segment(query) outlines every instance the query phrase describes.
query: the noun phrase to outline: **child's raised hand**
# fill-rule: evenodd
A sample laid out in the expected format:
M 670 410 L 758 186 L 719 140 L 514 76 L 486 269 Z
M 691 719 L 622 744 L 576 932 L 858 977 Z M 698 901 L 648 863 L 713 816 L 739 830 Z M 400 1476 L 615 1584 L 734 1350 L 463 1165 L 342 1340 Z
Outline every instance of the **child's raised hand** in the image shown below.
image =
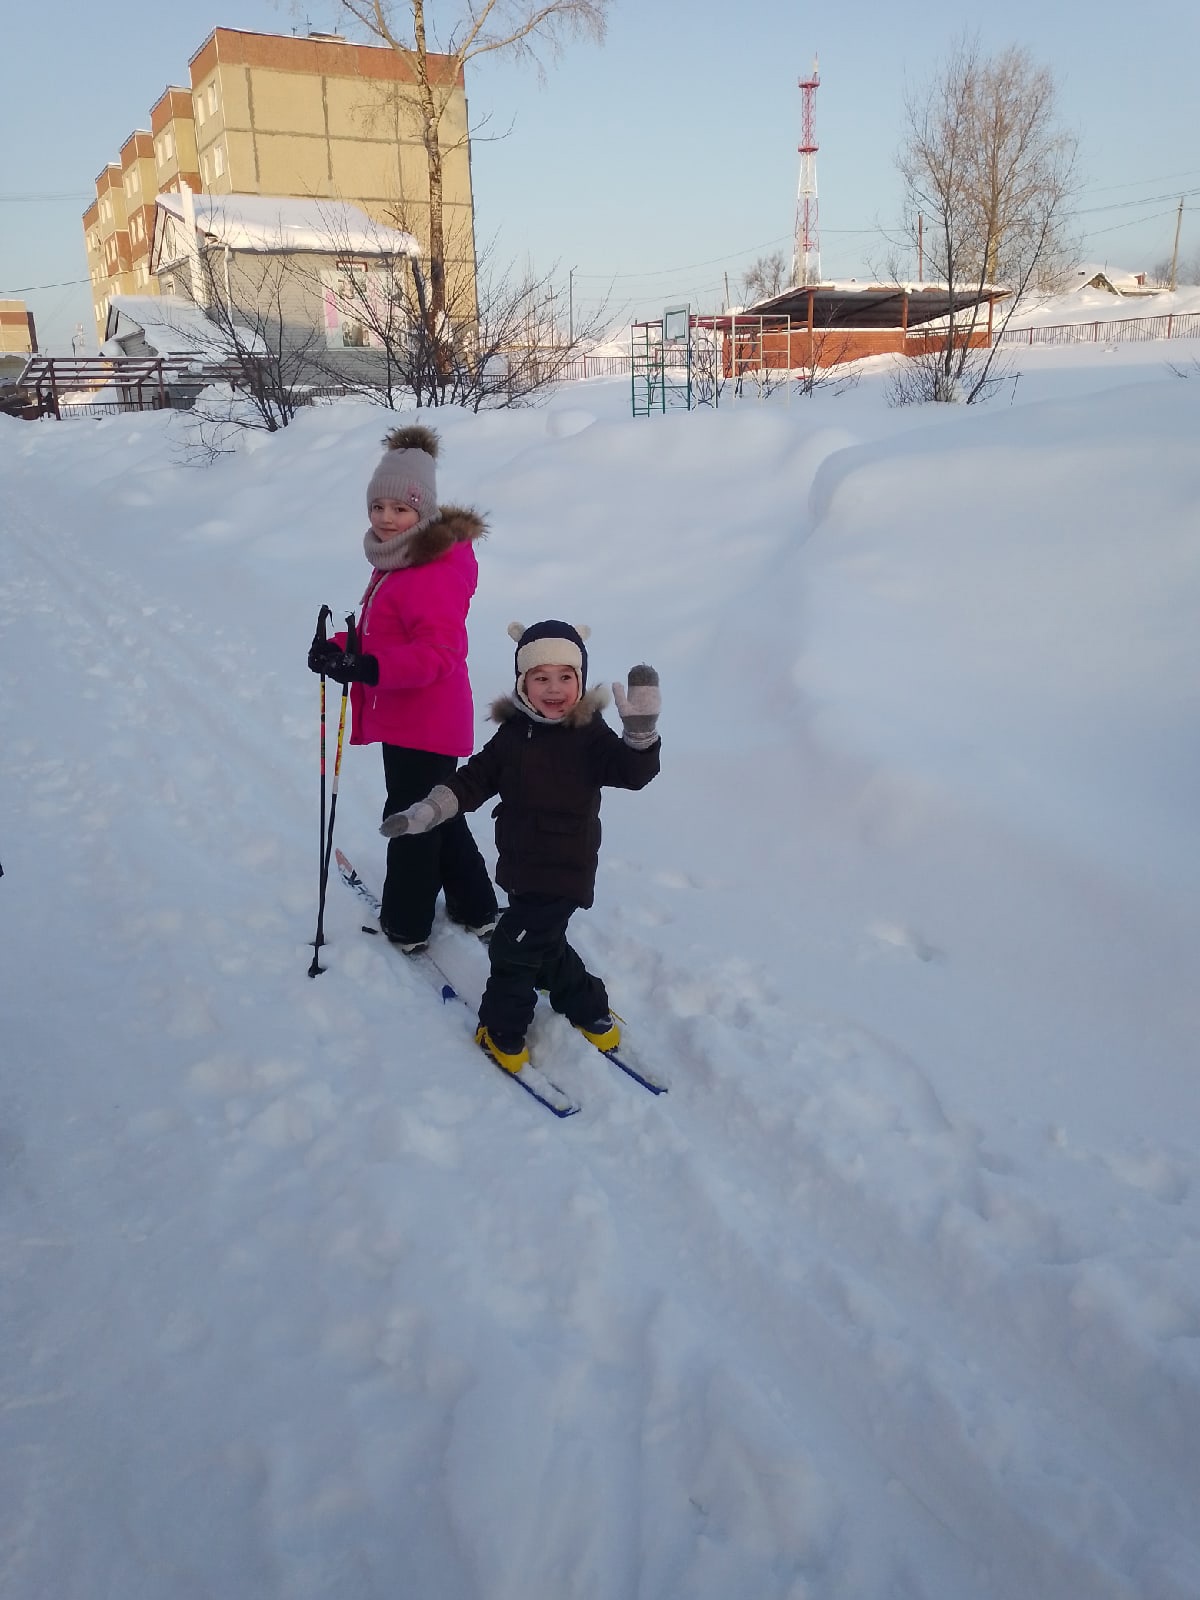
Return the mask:
M 454 817 L 460 811 L 456 796 L 446 786 L 438 785 L 422 800 L 385 818 L 379 830 L 387 839 L 409 834 L 422 834 Z
M 623 725 L 623 736 L 626 743 L 637 749 L 647 749 L 657 737 L 656 726 L 661 707 L 658 672 L 647 664 L 632 666 L 628 674 L 628 692 L 618 681 L 612 684 L 613 697 Z

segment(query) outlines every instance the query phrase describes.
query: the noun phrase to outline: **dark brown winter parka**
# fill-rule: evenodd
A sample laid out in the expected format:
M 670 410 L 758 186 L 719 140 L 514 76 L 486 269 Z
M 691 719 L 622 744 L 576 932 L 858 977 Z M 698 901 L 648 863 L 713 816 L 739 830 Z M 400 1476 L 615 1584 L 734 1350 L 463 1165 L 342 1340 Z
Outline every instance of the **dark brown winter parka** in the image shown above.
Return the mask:
M 491 714 L 501 725 L 488 744 L 446 781 L 464 811 L 473 811 L 498 794 L 495 817 L 498 855 L 496 882 L 510 894 L 538 893 L 570 899 L 583 909 L 592 906 L 601 835 L 599 815 L 602 787 L 640 790 L 659 773 L 659 741 L 644 751 L 630 748 L 599 715 L 608 698 L 606 690 L 593 688 L 558 723 L 533 722 L 511 697 L 494 703 Z

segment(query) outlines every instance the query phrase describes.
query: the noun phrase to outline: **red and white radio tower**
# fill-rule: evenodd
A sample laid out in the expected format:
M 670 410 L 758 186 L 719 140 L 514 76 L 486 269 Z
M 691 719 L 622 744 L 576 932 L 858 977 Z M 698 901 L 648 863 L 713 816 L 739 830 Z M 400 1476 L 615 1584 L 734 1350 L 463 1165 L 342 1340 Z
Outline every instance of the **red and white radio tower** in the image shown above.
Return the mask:
M 811 78 L 798 80 L 802 94 L 802 141 L 798 148 L 801 158 L 796 210 L 792 270 L 792 286 L 806 286 L 819 284 L 821 280 L 816 165 L 817 144 L 815 136 L 815 94 L 819 84 L 818 60 L 815 55 Z

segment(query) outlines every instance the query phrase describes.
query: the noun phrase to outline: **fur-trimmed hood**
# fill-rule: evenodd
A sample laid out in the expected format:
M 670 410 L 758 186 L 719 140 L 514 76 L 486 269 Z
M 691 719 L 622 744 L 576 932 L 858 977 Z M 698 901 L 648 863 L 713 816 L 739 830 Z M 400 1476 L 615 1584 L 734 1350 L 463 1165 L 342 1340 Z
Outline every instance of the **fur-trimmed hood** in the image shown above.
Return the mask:
M 563 717 L 553 724 L 546 719 L 536 719 L 540 725 L 551 726 L 582 727 L 591 722 L 609 704 L 611 697 L 609 690 L 603 685 L 598 685 L 586 691 L 580 699 Z M 489 712 L 490 720 L 502 724 L 517 715 L 523 715 L 534 721 L 527 708 L 518 701 L 514 692 L 497 698 L 492 702 Z
M 452 506 L 442 506 L 437 516 L 429 523 L 412 534 L 406 550 L 406 566 L 412 567 L 424 565 L 438 558 L 457 543 L 472 543 L 486 536 L 488 531 L 485 521 L 473 510 Z

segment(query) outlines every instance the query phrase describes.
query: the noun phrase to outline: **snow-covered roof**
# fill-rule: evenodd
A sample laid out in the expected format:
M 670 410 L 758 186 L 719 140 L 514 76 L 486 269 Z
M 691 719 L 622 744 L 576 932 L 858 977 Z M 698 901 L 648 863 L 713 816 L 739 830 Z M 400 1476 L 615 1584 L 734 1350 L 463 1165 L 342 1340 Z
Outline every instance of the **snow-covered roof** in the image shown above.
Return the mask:
M 171 296 L 114 295 L 110 301 L 101 355 L 117 357 L 127 354 L 123 341 L 140 334 L 154 354 L 163 357 L 185 357 L 218 363 L 228 355 L 228 346 L 219 329 L 192 302 Z M 262 345 L 261 337 L 246 328 L 244 348 L 250 349 L 256 340 Z
M 1140 289 L 1144 286 L 1145 274 L 1141 274 L 1100 263 L 1080 263 L 1073 275 L 1076 286 L 1087 287 L 1101 278 L 1117 292 Z
M 197 194 L 192 197 L 197 230 L 231 249 L 259 253 L 290 253 L 297 252 L 363 256 L 419 256 L 419 245 L 410 233 L 376 222 L 360 208 L 342 200 L 242 194 L 215 195 Z M 179 192 L 162 192 L 156 198 L 156 207 L 180 224 L 184 221 L 186 200 Z

